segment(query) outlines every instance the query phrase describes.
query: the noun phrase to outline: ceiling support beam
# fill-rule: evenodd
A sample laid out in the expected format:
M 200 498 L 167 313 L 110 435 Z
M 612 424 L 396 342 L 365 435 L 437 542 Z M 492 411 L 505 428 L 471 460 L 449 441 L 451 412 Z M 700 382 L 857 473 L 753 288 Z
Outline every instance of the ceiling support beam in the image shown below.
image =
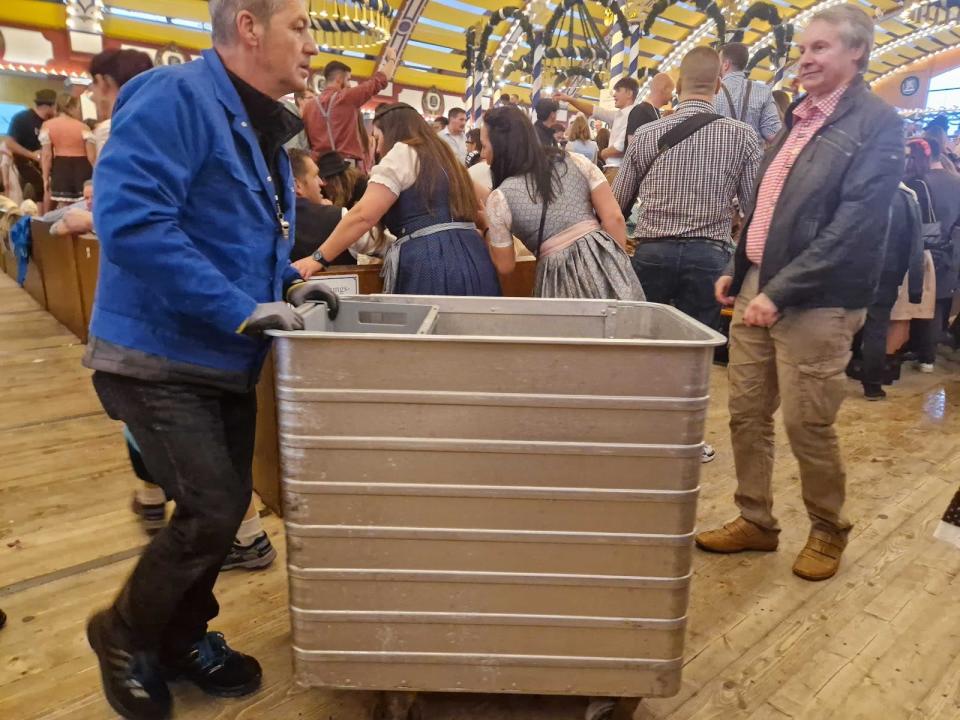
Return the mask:
M 398 63 L 402 62 L 404 51 L 422 15 L 430 0 L 405 0 L 398 11 L 393 27 L 391 36 L 388 41 L 383 47 L 378 58 L 378 66 L 382 62 L 384 53 L 388 47 L 396 51 Z

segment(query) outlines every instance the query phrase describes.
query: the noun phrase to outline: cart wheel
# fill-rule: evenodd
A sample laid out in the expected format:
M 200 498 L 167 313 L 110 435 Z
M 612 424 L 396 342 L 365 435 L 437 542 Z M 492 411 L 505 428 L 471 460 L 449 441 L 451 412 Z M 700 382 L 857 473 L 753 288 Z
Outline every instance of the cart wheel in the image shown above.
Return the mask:
M 381 692 L 373 711 L 372 720 L 422 720 L 422 714 L 417 692 Z
M 620 698 L 617 703 L 612 716 L 612 720 L 632 720 L 642 700 L 638 698 Z

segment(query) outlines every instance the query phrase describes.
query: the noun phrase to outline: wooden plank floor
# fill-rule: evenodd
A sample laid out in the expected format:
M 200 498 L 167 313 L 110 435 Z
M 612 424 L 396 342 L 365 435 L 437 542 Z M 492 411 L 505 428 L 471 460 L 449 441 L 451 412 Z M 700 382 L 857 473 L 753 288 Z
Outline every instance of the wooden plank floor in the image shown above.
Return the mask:
M 644 701 L 635 716 L 639 720 L 704 720 L 714 718 L 876 720 L 959 720 L 960 700 L 960 553 L 930 538 L 932 529 L 960 480 L 960 365 L 945 359 L 931 376 L 907 369 L 886 403 L 869 404 L 858 397 L 853 383 L 839 423 L 849 471 L 849 512 L 857 522 L 841 573 L 831 581 L 811 585 L 792 576 L 789 569 L 808 529 L 799 490 L 796 465 L 780 432 L 776 475 L 777 511 L 784 528 L 780 553 L 758 556 L 696 556 L 683 687 L 677 697 Z M 114 717 L 100 696 L 98 672 L 83 633 L 85 617 L 110 601 L 146 540 L 128 509 L 133 483 L 118 427 L 103 415 L 81 363 L 82 346 L 5 277 L 0 276 L 0 569 L 0 605 L 9 615 L 8 627 L 0 632 L 0 718 L 94 720 Z M 299 689 L 292 683 L 282 523 L 270 516 L 265 523 L 282 557 L 265 572 L 225 574 L 218 587 L 223 611 L 216 624 L 236 646 L 257 655 L 265 669 L 265 689 L 254 698 L 214 701 L 187 687 L 176 686 L 176 717 L 186 720 L 367 720 L 371 699 L 361 694 Z M 459 697 L 428 698 L 425 720 L 579 720 L 584 705 L 577 699 Z M 732 517 L 733 473 L 726 427 L 726 380 L 717 368 L 708 431 L 720 457 L 703 471 L 700 526 L 709 526 Z

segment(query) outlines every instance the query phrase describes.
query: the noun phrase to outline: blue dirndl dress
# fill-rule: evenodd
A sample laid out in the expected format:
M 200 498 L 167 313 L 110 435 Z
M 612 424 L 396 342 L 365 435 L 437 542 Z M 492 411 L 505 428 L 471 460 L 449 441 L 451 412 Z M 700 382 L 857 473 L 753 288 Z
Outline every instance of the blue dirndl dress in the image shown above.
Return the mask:
M 383 218 L 384 225 L 399 239 L 388 252 L 384 266 L 384 292 L 398 294 L 480 296 L 501 296 L 501 290 L 498 276 L 485 243 L 473 223 L 454 222 L 450 216 L 447 187 L 439 189 L 429 210 L 415 186 L 401 192 L 397 200 Z

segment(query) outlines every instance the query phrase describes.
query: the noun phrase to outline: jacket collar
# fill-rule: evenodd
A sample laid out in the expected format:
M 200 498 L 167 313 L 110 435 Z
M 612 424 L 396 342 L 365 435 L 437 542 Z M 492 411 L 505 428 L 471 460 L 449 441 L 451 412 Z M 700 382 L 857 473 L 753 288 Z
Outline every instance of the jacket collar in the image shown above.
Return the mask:
M 244 118 L 247 114 L 240 97 L 234 85 L 231 81 L 222 60 L 216 50 L 212 49 L 202 50 L 201 55 L 213 78 L 216 96 L 232 115 Z
M 841 98 L 835 110 L 827 119 L 823 126 L 831 125 L 848 113 L 854 106 L 856 102 L 864 93 L 869 92 L 862 75 L 858 74 L 851 82 Z M 794 123 L 793 110 L 809 96 L 805 93 L 797 98 L 789 107 L 785 116 L 785 123 L 788 129 L 792 128 Z
M 269 169 L 244 104 L 219 55 L 213 48 L 200 53 L 212 77 L 217 98 L 232 117 L 230 123 L 232 131 L 246 142 L 253 160 L 257 177 L 272 206 L 274 196 L 283 195 L 285 208 L 292 208 L 294 204 L 292 181 L 290 174 L 290 165 L 285 153 L 280 153 L 280 177 L 275 179 Z
M 304 128 L 300 118 L 283 104 L 269 97 L 247 83 L 229 70 L 224 68 L 238 94 L 261 144 L 267 147 L 278 147 L 296 136 Z

